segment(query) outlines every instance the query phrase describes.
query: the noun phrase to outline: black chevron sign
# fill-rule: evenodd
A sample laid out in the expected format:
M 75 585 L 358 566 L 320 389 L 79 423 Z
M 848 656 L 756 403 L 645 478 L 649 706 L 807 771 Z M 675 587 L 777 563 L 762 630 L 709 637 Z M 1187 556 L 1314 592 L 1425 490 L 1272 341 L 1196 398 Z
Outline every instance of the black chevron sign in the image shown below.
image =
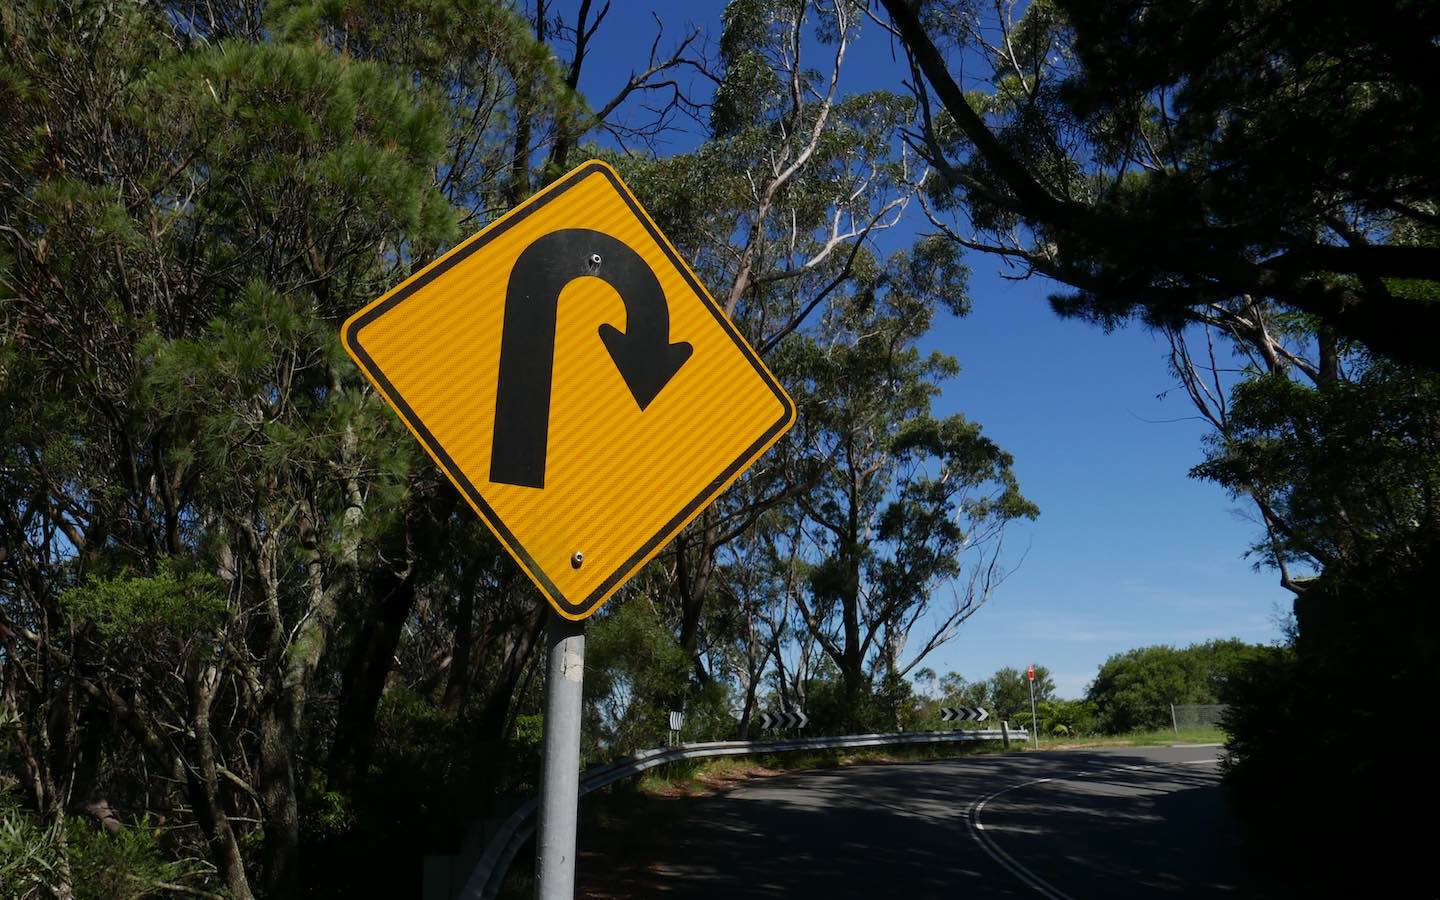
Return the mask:
M 946 707 L 941 709 L 941 717 L 943 722 L 966 721 L 983 722 L 987 720 L 989 715 L 988 711 L 979 707 Z
M 761 713 L 760 722 L 762 729 L 768 730 L 780 728 L 804 728 L 808 723 L 808 716 L 802 711 L 786 711 L 777 713 Z

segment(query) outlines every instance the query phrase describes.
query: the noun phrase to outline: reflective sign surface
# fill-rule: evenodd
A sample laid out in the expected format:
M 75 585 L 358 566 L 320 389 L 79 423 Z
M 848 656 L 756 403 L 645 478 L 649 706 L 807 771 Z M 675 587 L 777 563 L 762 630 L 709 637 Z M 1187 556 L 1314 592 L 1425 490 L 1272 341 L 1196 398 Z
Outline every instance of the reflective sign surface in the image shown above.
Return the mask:
M 353 316 L 341 332 L 346 350 L 561 615 L 575 620 L 588 616 L 780 437 L 795 419 L 793 403 L 610 167 L 593 161 L 582 165 Z

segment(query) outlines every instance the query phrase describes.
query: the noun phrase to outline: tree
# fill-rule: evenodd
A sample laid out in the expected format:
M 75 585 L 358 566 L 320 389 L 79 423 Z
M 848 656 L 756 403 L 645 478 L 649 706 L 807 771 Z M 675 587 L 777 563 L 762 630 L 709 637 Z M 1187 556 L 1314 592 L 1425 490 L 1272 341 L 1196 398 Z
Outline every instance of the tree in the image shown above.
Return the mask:
M 726 6 L 715 62 L 705 70 L 715 81 L 705 141 L 692 152 L 650 160 L 627 155 L 613 159 L 630 184 L 649 199 L 649 210 L 752 344 L 763 354 L 771 354 L 787 336 L 803 328 L 868 257 L 871 239 L 898 222 L 923 174 L 892 139 L 894 129 L 914 113 L 908 98 L 883 90 L 846 97 L 839 90 L 848 54 L 864 20 L 850 2 L 777 3 L 772 0 L 739 0 Z M 766 510 L 798 488 L 765 460 L 745 479 L 752 487 L 730 492 L 680 535 L 667 553 L 673 573 L 664 602 L 672 608 L 678 641 L 695 657 L 695 683 L 701 687 L 711 678 L 703 650 L 711 644 L 706 606 L 718 593 L 713 582 L 719 551 Z
M 466 746 L 493 747 L 506 729 L 544 609 L 521 589 L 474 518 L 458 518 L 456 498 L 342 356 L 335 339 L 339 320 L 459 236 L 458 225 L 503 204 L 513 123 L 577 115 L 570 84 L 518 14 L 501 3 L 416 3 L 379 8 L 277 2 L 262 28 L 258 4 L 21 4 L 1 18 L 5 166 L 0 172 L 0 285 L 4 298 L 0 387 L 15 415 L 4 424 L 0 628 L 8 703 L 19 709 L 22 767 L 38 812 L 64 836 L 64 815 L 107 809 L 106 825 L 134 823 L 147 808 L 176 822 L 172 851 L 194 840 L 232 896 L 295 895 L 310 805 L 347 801 L 368 772 L 396 659 L 412 663 L 405 677 L 475 729 Z M 174 635 L 154 623 L 162 610 L 213 608 L 217 596 L 224 614 L 195 620 L 193 633 Z M 520 116 L 511 101 L 522 81 L 532 106 Z M 49 741 L 50 723 L 64 721 L 65 742 Z
M 1167 646 L 1157 646 L 1129 651 L 1125 654 L 1113 656 L 1105 662 L 1087 692 L 1087 699 L 1095 705 L 1102 729 L 1111 734 L 1119 734 L 1142 730 L 1152 730 L 1164 727 L 1170 718 L 1170 704 L 1216 702 L 1214 697 L 1207 695 L 1193 667 L 1183 653 Z
M 1435 496 L 1440 437 L 1434 413 L 1437 401 L 1435 373 L 1350 348 L 1314 323 L 1253 304 L 1242 315 L 1257 328 L 1216 324 L 1201 334 L 1172 335 L 1172 362 L 1195 406 L 1213 426 L 1203 462 L 1191 471 L 1254 503 L 1262 529 L 1250 553 L 1279 571 L 1281 584 L 1295 594 L 1287 646 L 1246 664 L 1240 683 L 1224 686 L 1231 761 L 1228 774 L 1240 808 L 1275 858 L 1292 858 L 1297 848 L 1353 860 L 1394 859 L 1401 878 L 1414 876 L 1404 864 L 1415 857 L 1390 841 L 1334 846 L 1317 822 L 1316 785 L 1338 786 L 1357 797 L 1382 797 L 1393 791 L 1381 775 L 1387 768 L 1377 751 L 1350 749 L 1350 733 L 1334 724 L 1362 719 L 1404 720 L 1405 695 L 1434 689 L 1436 628 L 1416 604 L 1440 546 Z M 1235 366 L 1214 349 L 1229 343 L 1243 366 L 1244 376 L 1227 384 L 1224 368 Z M 1323 761 L 1341 756 L 1355 763 L 1336 770 Z M 1308 752 L 1300 759 L 1287 749 L 1304 744 Z M 1286 873 L 1303 881 L 1308 872 Z
M 944 246 L 929 241 L 857 280 L 854 293 L 830 307 L 816 336 L 793 339 L 778 359 L 802 413 L 785 453 L 807 487 L 794 504 L 796 550 L 808 566 L 808 587 L 795 598 L 804 624 L 841 673 L 848 699 L 855 704 L 876 675 L 902 676 L 955 633 L 956 628 L 986 601 L 1003 576 L 998 560 L 1003 527 L 1013 519 L 1036 516 L 1038 509 L 1021 495 L 1007 454 L 961 416 L 933 419 L 929 409 L 940 379 L 954 375 L 956 362 L 939 354 L 924 356 L 914 346 L 939 302 L 962 310 L 961 276 Z M 933 609 L 927 633 L 905 657 L 916 624 Z M 952 602 L 939 608 L 935 594 L 948 583 L 956 585 Z
M 949 672 L 940 678 L 941 700 L 945 705 L 979 707 L 989 709 L 991 705 L 990 696 L 990 685 L 988 681 L 968 682 L 959 673 Z
M 1007 721 L 1029 721 L 1030 713 L 1031 685 L 1026 672 L 1012 667 L 1006 667 L 997 671 L 988 681 L 988 698 L 991 705 L 991 715 Z M 1053 698 L 1055 686 L 1048 669 L 1040 665 L 1034 666 L 1036 676 L 1033 684 L 1035 702 L 1047 701 Z
M 1137 313 L 1153 324 L 1178 324 L 1210 304 L 1248 296 L 1310 315 L 1333 332 L 1401 362 L 1440 369 L 1440 353 L 1431 337 L 1440 330 L 1440 307 L 1411 279 L 1440 279 L 1440 249 L 1434 240 L 1440 187 L 1431 162 L 1440 148 L 1433 94 L 1427 88 L 1440 21 L 1432 3 L 1394 2 L 1379 10 L 1274 0 L 1238 12 L 1228 3 L 1101 3 L 1088 0 L 1049 0 L 1027 4 L 996 5 L 996 22 L 983 24 L 967 3 L 884 0 L 915 74 L 912 85 L 927 115 L 911 142 L 938 174 L 930 193 L 937 214 L 958 210 L 969 224 L 961 231 L 935 218 L 957 242 L 1063 282 L 1076 292 L 1053 300 L 1058 310 L 1109 324 Z M 989 91 L 964 92 L 946 62 L 945 48 L 987 58 L 993 71 Z
M 373 65 L 341 59 L 318 47 L 182 39 L 162 9 L 79 4 L 58 15 L 39 4 L 6 15 L 6 74 L 20 90 L 7 96 L 3 199 L 6 406 L 16 412 L 5 424 L 5 666 L 26 692 L 15 699 L 34 741 L 28 771 L 47 820 L 106 797 L 148 796 L 102 762 L 105 755 L 168 779 L 153 795 L 158 810 L 194 827 L 232 896 L 296 893 L 306 711 L 332 639 L 364 583 L 406 564 L 376 557 L 377 540 L 400 514 L 397 490 L 416 457 L 387 440 L 394 428 L 337 353 L 333 323 L 389 280 L 405 258 L 451 238 L 454 218 L 429 177 L 444 131 L 431 106 Z M 180 604 L 213 611 L 189 637 L 117 654 L 107 627 L 136 628 Z M 61 710 L 70 723 L 63 748 L 39 735 Z M 249 820 L 261 824 L 260 865 L 247 859 Z
M 1294 654 L 1251 667 L 1276 681 L 1237 692 L 1231 776 L 1258 834 L 1289 842 L 1276 859 L 1352 855 L 1337 870 L 1372 868 L 1378 853 L 1403 861 L 1394 847 L 1340 848 L 1328 840 L 1315 808 L 1272 800 L 1278 786 L 1295 799 L 1334 789 L 1359 797 L 1385 794 L 1373 775 L 1388 768 L 1374 749 L 1351 750 L 1330 728 L 1335 707 L 1374 713 L 1394 674 L 1423 693 L 1433 674 L 1434 623 L 1413 605 L 1440 546 L 1434 498 L 1433 377 L 1440 364 L 1434 339 L 1440 307 L 1434 95 L 1423 86 L 1435 60 L 1440 17 L 1432 5 L 1401 0 L 1376 9 L 1275 0 L 1239 8 L 1221 3 L 1049 1 L 999 7 L 990 28 L 965 3 L 884 1 L 908 52 L 926 126 L 909 138 L 940 174 L 926 203 L 934 222 L 957 243 L 1065 283 L 1071 292 L 1051 299 L 1057 311 L 1110 326 L 1135 317 L 1169 335 L 1180 385 L 1214 430 L 1196 474 L 1255 504 L 1263 531 L 1253 550 L 1295 596 Z M 984 89 L 963 93 L 945 61 L 956 52 L 988 58 L 991 77 Z M 1398 643 L 1404 667 L 1356 664 L 1355 648 Z M 1314 743 L 1326 733 L 1312 765 L 1289 762 L 1287 747 Z M 1342 771 L 1324 770 L 1319 758 L 1353 753 L 1361 759 Z

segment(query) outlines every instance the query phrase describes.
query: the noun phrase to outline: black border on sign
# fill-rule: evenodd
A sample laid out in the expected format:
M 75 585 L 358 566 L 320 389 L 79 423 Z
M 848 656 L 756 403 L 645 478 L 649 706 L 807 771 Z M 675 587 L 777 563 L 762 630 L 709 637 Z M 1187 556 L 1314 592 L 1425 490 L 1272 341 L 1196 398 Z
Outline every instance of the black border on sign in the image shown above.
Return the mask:
M 652 552 L 675 535 L 684 524 L 717 496 L 722 488 L 795 421 L 796 411 L 792 402 L 733 324 L 696 279 L 614 171 L 604 163 L 591 161 L 578 167 L 397 290 L 394 294 L 359 314 L 346 324 L 342 338 L 368 375 L 396 409 L 498 537 L 558 608 L 574 618 L 588 618 Z M 692 290 L 782 406 L 782 416 L 624 562 L 592 592 L 577 602 L 565 596 L 528 552 L 442 446 L 365 349 L 359 337 L 364 328 L 484 246 L 591 175 L 603 174 Z

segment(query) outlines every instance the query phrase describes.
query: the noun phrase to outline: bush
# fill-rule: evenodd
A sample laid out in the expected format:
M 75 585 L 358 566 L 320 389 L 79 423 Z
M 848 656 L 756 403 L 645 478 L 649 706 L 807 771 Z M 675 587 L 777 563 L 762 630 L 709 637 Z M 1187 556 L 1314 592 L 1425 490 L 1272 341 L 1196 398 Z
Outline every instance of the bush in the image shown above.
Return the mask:
M 0 898 L 7 900 L 48 900 L 56 895 L 56 886 L 62 883 L 66 867 L 74 900 L 126 900 L 173 895 L 174 884 L 196 889 L 196 882 L 205 883 L 207 868 L 188 859 L 170 859 L 148 817 L 111 835 L 90 819 L 70 816 L 60 823 L 44 827 L 35 815 L 19 806 L 12 794 L 0 793 Z
M 8 900 L 36 900 L 52 896 L 48 886 L 56 883 L 61 864 L 60 827 L 44 827 L 31 815 L 22 810 L 6 794 L 0 794 L 0 896 Z
M 1329 571 L 1296 602 L 1297 633 L 1293 649 L 1272 649 L 1249 660 L 1224 689 L 1231 759 L 1226 774 L 1237 810 L 1251 840 L 1266 859 L 1290 867 L 1283 876 L 1316 896 L 1378 896 L 1388 892 L 1414 897 L 1414 886 L 1434 881 L 1422 868 L 1429 864 L 1431 833 L 1426 826 L 1397 824 L 1398 808 L 1429 812 L 1440 798 L 1434 779 L 1395 759 L 1395 740 L 1408 740 L 1417 705 L 1440 690 L 1433 597 L 1440 572 L 1440 553 L 1430 552 L 1411 564 L 1376 563 L 1346 572 Z
M 1215 704 L 1233 672 L 1265 648 L 1235 640 L 1205 642 L 1181 649 L 1162 645 L 1140 648 L 1112 656 L 1104 663 L 1087 693 L 1087 699 L 1093 704 L 1099 729 L 1108 735 L 1157 730 L 1172 727 L 1170 704 Z
M 1039 729 L 1041 733 L 1068 736 L 1084 736 L 1098 733 L 1095 705 L 1085 700 L 1048 700 L 1037 704 L 1036 711 L 1039 718 Z
M 138 900 L 145 897 L 174 896 L 170 889 L 159 887 L 183 881 L 183 863 L 168 860 L 160 845 L 156 831 L 147 818 L 114 834 L 108 833 L 91 820 L 71 816 L 66 823 L 68 854 L 75 900 Z

